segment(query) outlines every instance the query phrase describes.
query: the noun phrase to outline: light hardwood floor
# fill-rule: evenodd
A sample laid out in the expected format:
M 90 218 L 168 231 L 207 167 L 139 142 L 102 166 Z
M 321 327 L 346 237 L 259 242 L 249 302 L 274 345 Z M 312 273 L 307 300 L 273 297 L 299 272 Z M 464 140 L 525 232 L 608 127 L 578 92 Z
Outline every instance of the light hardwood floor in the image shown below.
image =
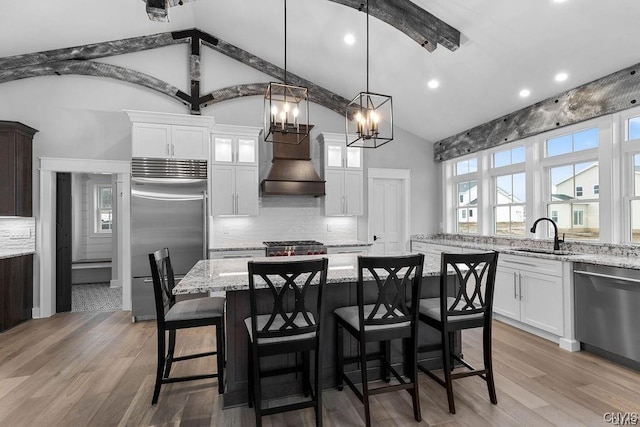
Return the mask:
M 253 411 L 246 407 L 222 410 L 222 399 L 217 393 L 216 380 L 176 384 L 163 386 L 157 407 L 150 404 L 154 380 L 156 349 L 155 322 L 131 323 L 130 312 L 110 313 L 76 313 L 60 314 L 48 319 L 30 321 L 0 335 L 0 426 L 146 426 L 150 425 L 221 426 L 249 426 L 255 423 Z M 498 406 L 490 405 L 484 381 L 476 377 L 457 380 L 454 384 L 457 415 L 449 415 L 445 390 L 421 373 L 420 389 L 423 420 L 420 424 L 413 421 L 410 396 L 405 392 L 383 394 L 373 398 L 372 419 L 380 426 L 430 425 L 434 426 L 607 425 L 602 417 L 606 412 L 640 413 L 640 373 L 617 365 L 588 353 L 567 353 L 552 343 L 495 321 L 494 332 L 494 359 L 498 398 Z M 352 392 L 347 388 L 342 392 L 330 389 L 324 393 L 324 418 L 326 426 L 362 425 L 363 407 Z M 214 333 L 205 329 L 184 332 L 178 335 L 177 352 L 201 351 L 215 346 Z M 315 425 L 313 409 L 264 417 L 265 426 L 288 426 Z M 464 332 L 464 356 L 475 363 L 480 359 L 480 335 L 476 332 Z M 214 359 L 178 363 L 174 368 L 176 375 L 215 369 Z

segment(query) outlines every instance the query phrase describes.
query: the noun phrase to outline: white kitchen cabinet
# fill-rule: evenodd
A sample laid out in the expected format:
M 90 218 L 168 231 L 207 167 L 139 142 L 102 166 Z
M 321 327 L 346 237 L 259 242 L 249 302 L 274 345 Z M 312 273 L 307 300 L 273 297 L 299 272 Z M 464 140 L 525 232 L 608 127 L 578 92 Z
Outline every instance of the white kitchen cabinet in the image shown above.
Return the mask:
M 564 288 L 562 262 L 538 258 L 500 254 L 494 297 L 493 312 L 558 336 L 564 336 L 563 311 L 563 302 Z
M 132 122 L 132 158 L 149 158 L 207 160 L 209 156 L 209 141 L 210 129 L 214 122 L 213 117 L 134 111 L 126 111 Z
M 325 209 L 325 216 L 355 216 L 362 215 L 364 210 L 363 191 L 363 149 L 354 147 L 347 147 L 344 134 L 321 133 L 319 137 L 323 150 L 323 170 L 326 183 Z
M 236 166 L 212 165 L 211 182 L 211 213 L 214 216 L 225 215 L 258 215 L 258 166 Z
M 211 212 L 212 216 L 227 215 L 258 215 L 259 201 L 258 139 L 261 128 L 239 126 L 217 125 L 212 130 L 211 171 Z

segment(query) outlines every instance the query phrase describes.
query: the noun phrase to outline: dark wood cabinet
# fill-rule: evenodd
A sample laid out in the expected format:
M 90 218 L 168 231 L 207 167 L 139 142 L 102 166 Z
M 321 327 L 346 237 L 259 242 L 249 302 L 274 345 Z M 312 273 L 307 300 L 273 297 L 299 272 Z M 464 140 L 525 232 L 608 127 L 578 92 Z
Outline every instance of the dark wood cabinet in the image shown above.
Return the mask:
M 32 139 L 37 130 L 18 122 L 0 121 L 0 216 L 32 216 Z
M 0 259 L 0 332 L 4 331 L 19 324 L 24 321 L 32 318 L 33 282 L 33 255 L 26 255 Z

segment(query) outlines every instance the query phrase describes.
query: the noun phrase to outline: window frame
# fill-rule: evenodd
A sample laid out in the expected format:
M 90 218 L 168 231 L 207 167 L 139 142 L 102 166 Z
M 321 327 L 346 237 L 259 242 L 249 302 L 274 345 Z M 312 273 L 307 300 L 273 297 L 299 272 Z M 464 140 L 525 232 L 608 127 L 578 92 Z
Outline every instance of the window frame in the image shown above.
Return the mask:
M 105 183 L 97 183 L 92 185 L 92 199 L 91 206 L 93 214 L 92 234 L 95 236 L 101 236 L 106 237 L 111 235 L 113 231 L 113 185 Z M 110 189 L 112 194 L 112 206 L 109 208 L 105 208 L 101 206 L 101 189 Z M 101 225 L 102 211 L 104 210 L 109 210 L 111 215 L 110 229 L 102 229 Z
M 471 216 L 467 213 L 470 209 L 474 208 L 479 210 L 479 206 L 481 198 L 481 192 L 479 176 L 482 169 L 482 161 L 481 157 L 477 152 L 472 155 L 466 156 L 460 158 L 452 159 L 451 164 L 452 177 L 451 181 L 452 185 L 453 199 L 455 202 L 451 216 L 452 221 L 451 228 L 454 233 L 469 235 L 481 235 L 481 230 L 480 218 L 476 215 L 476 233 L 459 231 L 460 218 L 463 216 L 459 213 L 464 209 L 466 212 L 464 218 L 468 224 Z M 460 183 L 476 181 L 476 192 L 478 204 L 465 206 L 461 205 L 460 195 L 457 190 Z M 457 163 L 472 160 L 476 158 L 476 171 L 458 175 L 457 172 Z

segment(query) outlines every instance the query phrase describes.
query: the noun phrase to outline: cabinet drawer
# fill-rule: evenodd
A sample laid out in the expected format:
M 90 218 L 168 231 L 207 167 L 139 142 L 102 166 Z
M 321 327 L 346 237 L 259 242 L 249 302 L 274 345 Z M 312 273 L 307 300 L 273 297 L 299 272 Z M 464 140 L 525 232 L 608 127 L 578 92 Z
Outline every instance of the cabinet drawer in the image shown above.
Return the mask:
M 534 257 L 518 256 L 507 254 L 500 254 L 498 262 L 499 266 L 513 268 L 525 271 L 529 271 L 547 275 L 549 275 L 561 277 L 563 273 L 562 268 L 562 262 L 560 261 L 546 259 Z

